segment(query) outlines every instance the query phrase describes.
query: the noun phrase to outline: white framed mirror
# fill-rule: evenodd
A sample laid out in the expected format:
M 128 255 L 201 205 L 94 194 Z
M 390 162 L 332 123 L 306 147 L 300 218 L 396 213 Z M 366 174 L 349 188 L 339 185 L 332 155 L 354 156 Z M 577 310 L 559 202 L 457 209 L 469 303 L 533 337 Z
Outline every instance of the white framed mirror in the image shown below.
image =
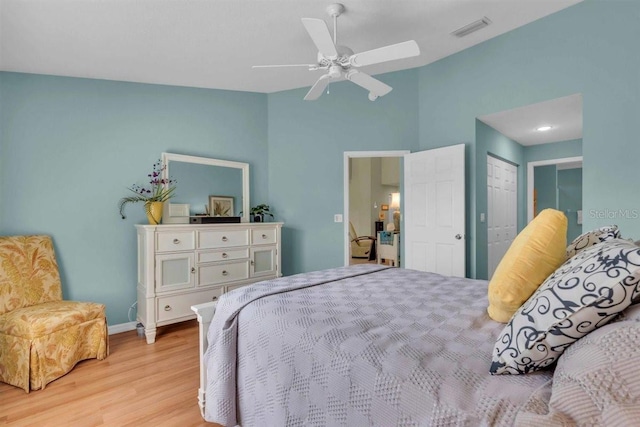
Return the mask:
M 161 158 L 162 162 L 165 166 L 163 178 L 176 179 L 176 190 L 170 204 L 189 205 L 189 215 L 194 216 L 208 213 L 209 200 L 210 196 L 229 198 L 233 201 L 233 211 L 229 216 L 240 216 L 242 222 L 249 222 L 250 197 L 249 178 L 249 164 L 247 163 L 171 153 L 162 153 Z M 169 205 L 164 213 L 170 215 Z

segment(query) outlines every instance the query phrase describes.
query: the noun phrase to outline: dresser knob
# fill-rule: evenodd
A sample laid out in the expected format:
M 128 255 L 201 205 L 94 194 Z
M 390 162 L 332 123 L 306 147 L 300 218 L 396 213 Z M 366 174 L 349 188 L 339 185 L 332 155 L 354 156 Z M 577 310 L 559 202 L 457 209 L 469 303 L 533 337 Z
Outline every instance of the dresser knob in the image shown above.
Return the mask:
M 225 236 L 223 236 L 222 239 L 223 242 L 227 242 L 228 240 L 229 239 Z
M 219 298 L 217 296 L 213 296 L 212 299 L 212 301 L 215 301 Z
M 222 274 L 223 276 L 227 276 L 229 274 L 228 271 L 224 270 L 223 269 Z
M 228 258 L 228 254 L 226 253 L 222 253 L 222 258 Z
M 175 244 L 179 244 L 180 242 L 180 240 L 176 238 L 174 240 L 173 238 L 173 243 Z
M 170 305 L 165 305 L 164 310 L 167 311 L 171 311 L 171 309 L 172 309 Z
M 262 234 L 262 238 L 265 239 L 267 238 L 267 235 L 266 234 Z

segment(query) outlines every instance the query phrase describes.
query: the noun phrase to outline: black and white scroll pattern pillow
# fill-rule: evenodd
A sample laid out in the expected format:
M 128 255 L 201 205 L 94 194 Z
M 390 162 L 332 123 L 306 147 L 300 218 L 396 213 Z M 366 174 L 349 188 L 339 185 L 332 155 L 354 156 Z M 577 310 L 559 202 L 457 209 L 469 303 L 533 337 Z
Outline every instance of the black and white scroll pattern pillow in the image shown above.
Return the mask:
M 609 225 L 611 226 L 606 226 L 584 233 L 577 237 L 568 245 L 566 250 L 567 254 L 567 258 L 571 258 L 583 250 L 589 247 L 605 241 L 620 238 L 621 236 L 617 225 Z
M 560 266 L 517 311 L 501 333 L 495 345 L 490 370 L 491 374 L 524 374 L 545 368 L 553 364 L 567 347 L 576 340 L 608 322 L 640 297 L 640 247 L 620 238 L 589 247 Z

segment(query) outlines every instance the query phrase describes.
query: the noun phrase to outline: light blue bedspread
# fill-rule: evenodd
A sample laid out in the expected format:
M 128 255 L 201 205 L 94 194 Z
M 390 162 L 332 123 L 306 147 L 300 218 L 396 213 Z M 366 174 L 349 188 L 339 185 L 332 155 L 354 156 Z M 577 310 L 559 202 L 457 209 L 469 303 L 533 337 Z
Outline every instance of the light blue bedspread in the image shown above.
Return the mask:
M 220 300 L 208 334 L 209 344 L 205 357 L 208 370 L 205 419 L 229 426 L 361 426 L 511 426 L 521 406 L 537 388 L 550 379 L 552 373 L 544 372 L 520 376 L 491 376 L 489 370 L 494 342 L 504 325 L 493 321 L 487 315 L 487 281 L 446 277 L 412 270 L 370 265 L 359 265 L 287 277 L 255 284 L 224 294 Z

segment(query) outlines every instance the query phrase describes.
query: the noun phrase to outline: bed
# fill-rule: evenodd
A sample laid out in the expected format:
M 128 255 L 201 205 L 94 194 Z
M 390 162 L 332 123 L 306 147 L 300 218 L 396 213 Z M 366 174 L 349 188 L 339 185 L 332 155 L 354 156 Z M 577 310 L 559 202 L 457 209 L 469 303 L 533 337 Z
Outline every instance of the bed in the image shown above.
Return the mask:
M 494 341 L 504 326 L 487 317 L 487 282 L 382 266 L 358 265 L 280 278 L 242 288 L 227 294 L 219 301 L 210 328 L 206 324 L 212 317 L 200 310 L 201 336 L 208 330 L 207 342 L 212 343 L 205 352 L 201 387 L 199 395 L 204 419 L 224 425 L 342 425 L 419 426 L 438 425 L 474 426 L 489 425 L 512 425 L 519 410 L 525 403 L 535 407 L 536 391 L 550 382 L 552 371 L 538 372 L 524 376 L 493 376 L 488 373 Z
M 516 238 L 498 266 L 490 282 L 374 265 L 358 265 L 295 275 L 258 283 L 225 294 L 218 302 L 194 307 L 200 322 L 201 380 L 199 400 L 204 419 L 226 426 L 510 426 L 526 427 L 586 425 L 637 426 L 640 412 L 640 246 L 622 238 L 616 225 L 585 232 L 566 247 L 566 218 L 562 212 L 547 209 L 541 212 Z

